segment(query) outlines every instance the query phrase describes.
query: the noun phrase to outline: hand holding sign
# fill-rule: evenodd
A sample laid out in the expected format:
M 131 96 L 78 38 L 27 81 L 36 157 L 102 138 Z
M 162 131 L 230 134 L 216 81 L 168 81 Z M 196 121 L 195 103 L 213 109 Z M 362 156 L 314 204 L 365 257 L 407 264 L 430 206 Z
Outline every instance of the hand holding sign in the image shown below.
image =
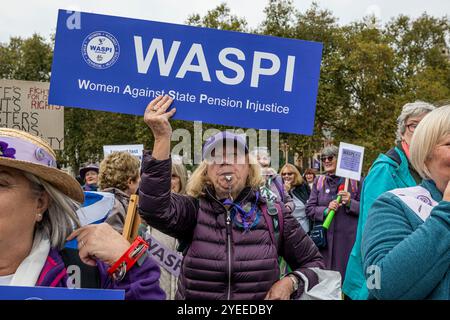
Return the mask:
M 162 160 L 168 159 L 170 156 L 170 141 L 172 132 L 172 128 L 169 122 L 169 118 L 173 116 L 177 109 L 174 108 L 168 112 L 166 112 L 174 100 L 168 96 L 159 96 L 150 102 L 145 111 L 144 117 L 144 121 L 149 127 L 151 129 L 155 139 L 155 142 L 152 155 L 155 159 Z
M 344 186 L 345 185 L 340 185 L 338 191 L 339 191 L 338 195 L 336 200 L 331 201 L 329 205 L 329 209 L 330 209 L 323 224 L 324 229 L 328 229 L 334 217 L 335 213 L 337 210 L 341 205 L 342 196 L 340 195 L 339 194 L 343 192 Z
M 334 217 L 336 209 L 337 210 L 335 202 L 339 203 L 338 208 L 342 202 L 342 204 L 346 205 L 350 202 L 351 194 L 347 191 L 350 178 L 358 181 L 361 179 L 362 165 L 364 153 L 364 149 L 363 147 L 341 142 L 340 145 L 337 164 L 336 175 L 345 178 L 345 185 L 340 185 L 338 191 L 338 196 L 336 200 L 331 202 L 329 208 L 330 210 L 324 222 L 323 228 L 328 229 Z
M 339 208 L 340 204 L 337 200 L 333 200 L 329 203 L 328 208 L 330 210 L 336 211 Z
M 170 139 L 172 132 L 172 128 L 170 124 L 168 119 L 173 116 L 177 109 L 174 108 L 168 112 L 166 112 L 169 107 L 173 101 L 173 99 L 166 95 L 167 96 L 159 96 L 152 100 L 147 107 L 144 114 L 144 121 L 149 127 L 152 131 L 155 138 L 155 140 L 162 139 Z
M 79 253 L 81 260 L 88 265 L 95 266 L 97 259 L 109 265 L 111 265 L 118 260 L 129 247 L 130 243 L 126 240 L 116 231 L 109 225 L 103 222 L 102 224 L 88 225 L 74 231 L 67 239 L 69 241 L 77 237 Z
M 350 202 L 351 194 L 347 191 L 343 190 L 339 192 L 338 195 L 339 196 L 341 197 L 341 204 L 344 205 L 348 204 Z

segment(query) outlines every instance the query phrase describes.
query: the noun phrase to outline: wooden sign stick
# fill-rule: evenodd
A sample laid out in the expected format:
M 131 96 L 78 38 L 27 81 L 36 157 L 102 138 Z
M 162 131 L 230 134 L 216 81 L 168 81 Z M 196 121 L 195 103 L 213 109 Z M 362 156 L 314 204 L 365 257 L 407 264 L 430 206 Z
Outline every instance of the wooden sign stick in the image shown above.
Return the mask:
M 141 220 L 137 210 L 138 199 L 138 195 L 131 195 L 124 226 L 122 236 L 130 242 L 130 243 L 134 241 L 138 234 L 138 230 Z

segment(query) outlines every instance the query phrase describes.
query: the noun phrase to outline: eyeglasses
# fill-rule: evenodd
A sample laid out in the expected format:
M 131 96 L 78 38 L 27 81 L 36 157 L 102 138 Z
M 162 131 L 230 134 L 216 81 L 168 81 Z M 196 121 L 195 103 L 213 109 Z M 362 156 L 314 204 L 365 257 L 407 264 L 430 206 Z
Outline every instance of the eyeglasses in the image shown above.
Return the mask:
M 323 156 L 320 158 L 322 162 L 324 162 L 328 160 L 329 162 L 333 161 L 334 157 L 335 156 Z
M 291 176 L 295 174 L 292 172 L 285 172 L 280 175 L 285 176 Z
M 413 133 L 418 125 L 417 123 L 413 123 L 413 124 L 406 125 L 407 128 L 410 133 Z

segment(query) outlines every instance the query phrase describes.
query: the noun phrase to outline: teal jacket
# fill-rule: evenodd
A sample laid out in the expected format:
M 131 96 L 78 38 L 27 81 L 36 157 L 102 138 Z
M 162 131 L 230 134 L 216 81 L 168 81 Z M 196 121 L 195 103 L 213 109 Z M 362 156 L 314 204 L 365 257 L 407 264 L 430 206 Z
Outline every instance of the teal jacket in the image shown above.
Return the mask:
M 379 288 L 371 288 L 369 298 L 384 299 L 433 299 L 446 300 L 450 299 L 450 202 L 442 200 L 442 194 L 431 180 L 424 180 L 421 185 L 430 192 L 432 198 L 438 203 L 431 211 L 430 215 L 424 221 L 407 205 L 396 195 L 390 192 L 386 192 L 376 200 L 369 212 L 365 229 L 363 235 L 362 244 L 363 264 L 365 269 L 375 266 L 379 271 Z
M 360 200 L 360 212 L 355 243 L 351 252 L 347 266 L 344 284 L 343 285 L 343 292 L 353 300 L 367 300 L 369 293 L 366 284 L 366 278 L 363 270 L 363 266 L 361 254 L 361 241 L 369 210 L 372 205 L 379 196 L 385 192 L 393 189 L 409 187 L 417 185 L 408 168 L 408 161 L 406 156 L 403 151 L 396 147 L 395 150 L 400 157 L 401 163 L 399 164 L 385 154 L 380 154 L 370 169 L 367 177 L 365 178 Z

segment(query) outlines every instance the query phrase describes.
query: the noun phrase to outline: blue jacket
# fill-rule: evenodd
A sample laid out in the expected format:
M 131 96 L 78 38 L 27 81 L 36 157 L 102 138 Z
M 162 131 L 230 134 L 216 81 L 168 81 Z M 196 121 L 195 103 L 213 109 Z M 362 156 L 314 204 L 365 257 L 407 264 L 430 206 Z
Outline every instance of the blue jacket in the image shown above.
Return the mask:
M 379 287 L 371 289 L 369 298 L 384 299 L 437 299 L 446 300 L 450 299 L 450 202 L 442 200 L 442 194 L 431 180 L 424 180 L 421 186 L 428 190 L 432 197 L 438 204 L 432 208 L 430 215 L 424 221 L 398 196 L 390 192 L 385 193 L 377 199 L 370 210 L 363 235 L 362 244 L 363 264 L 365 269 L 375 266 L 379 271 Z M 424 210 L 424 205 L 420 204 L 418 208 L 422 213 Z M 403 194 L 408 192 L 404 189 L 398 193 Z
M 372 166 L 367 177 L 365 178 L 360 199 L 360 211 L 357 229 L 356 239 L 348 261 L 345 278 L 343 286 L 343 292 L 353 300 L 367 300 L 369 293 L 366 284 L 366 279 L 363 271 L 363 267 L 361 255 L 361 241 L 369 210 L 376 199 L 384 192 L 398 188 L 416 186 L 416 183 L 409 170 L 407 158 L 403 151 L 396 147 L 395 150 L 399 155 L 401 162 L 400 164 L 384 154 L 380 154 Z

